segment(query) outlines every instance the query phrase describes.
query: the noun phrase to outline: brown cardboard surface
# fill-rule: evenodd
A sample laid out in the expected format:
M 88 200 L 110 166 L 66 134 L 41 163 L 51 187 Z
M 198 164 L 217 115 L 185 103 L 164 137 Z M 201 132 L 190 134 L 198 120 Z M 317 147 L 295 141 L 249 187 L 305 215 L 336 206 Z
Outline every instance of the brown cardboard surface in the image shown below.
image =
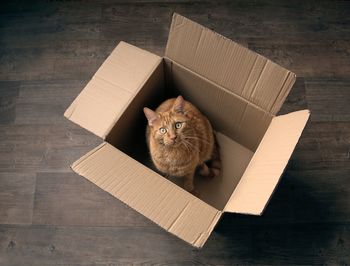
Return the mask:
M 280 108 L 295 81 L 295 74 L 276 64 L 262 56 L 194 22 L 180 15 L 175 13 L 171 24 L 165 56 L 206 78 L 227 89 L 233 93 L 242 97 L 271 114 L 276 114 Z
M 104 138 L 136 94 L 154 70 L 161 62 L 161 58 L 151 53 L 121 41 L 111 54 L 102 65 L 83 90 L 66 111 L 64 115 L 69 119 L 97 135 Z
M 198 191 L 200 191 L 200 199 L 208 203 L 212 206 L 219 210 L 223 210 L 233 192 L 240 180 L 254 153 L 248 149 L 231 139 L 220 133 L 216 134 L 220 147 L 220 152 L 222 160 L 222 173 L 219 177 L 209 180 L 202 177 L 195 177 L 195 186 Z
M 178 94 L 181 94 L 184 98 L 189 100 L 199 108 L 209 119 L 216 130 L 224 134 L 230 138 L 251 150 L 255 151 L 267 129 L 273 116 L 261 109 L 251 104 L 245 99 L 220 86 L 184 67 L 174 62 L 166 64 L 166 69 L 171 77 L 172 85 Z
M 130 156 L 137 160 L 140 155 L 140 146 L 146 145 L 145 136 L 146 120 L 143 111 L 143 107 L 147 106 L 155 109 L 165 97 L 164 82 L 164 68 L 161 62 L 143 85 L 139 92 L 135 96 L 108 134 L 105 140 Z M 137 149 L 136 149 L 130 146 L 137 146 Z M 135 149 L 135 151 L 131 150 Z
M 115 197 L 119 199 L 134 209 L 147 217 L 169 232 L 188 242 L 197 247 L 201 247 L 205 242 L 220 217 L 221 212 L 200 200 L 191 194 L 136 161 L 109 144 L 104 142 L 81 158 L 72 165 L 72 169 Z
M 225 208 L 225 211 L 248 214 L 261 215 L 273 192 L 293 151 L 304 128 L 309 117 L 309 110 L 303 110 L 284 115 L 278 116 L 273 118 L 271 123 L 257 150 L 254 155 L 232 195 Z

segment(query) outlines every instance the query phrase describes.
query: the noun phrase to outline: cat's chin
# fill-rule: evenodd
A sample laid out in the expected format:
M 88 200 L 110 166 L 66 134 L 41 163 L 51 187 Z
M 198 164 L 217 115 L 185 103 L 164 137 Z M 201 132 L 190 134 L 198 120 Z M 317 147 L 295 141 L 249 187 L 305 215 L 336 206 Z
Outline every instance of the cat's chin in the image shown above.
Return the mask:
M 181 144 L 181 142 L 175 142 L 173 143 L 166 143 L 168 144 L 164 143 L 165 148 L 166 147 L 171 148 L 176 148 L 180 146 Z

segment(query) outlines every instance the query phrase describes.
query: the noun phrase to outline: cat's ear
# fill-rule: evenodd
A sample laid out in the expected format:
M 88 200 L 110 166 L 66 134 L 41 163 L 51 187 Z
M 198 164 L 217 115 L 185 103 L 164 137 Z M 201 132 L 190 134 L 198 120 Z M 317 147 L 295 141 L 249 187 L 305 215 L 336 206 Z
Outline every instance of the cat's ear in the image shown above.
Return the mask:
M 172 109 L 174 109 L 172 110 L 178 113 L 184 113 L 184 108 L 185 102 L 182 96 L 181 95 L 177 97 L 175 101 Z
M 157 113 L 146 107 L 144 108 L 143 109 L 144 113 L 148 121 L 148 123 L 150 126 L 154 125 L 154 124 L 157 120 L 158 118 Z

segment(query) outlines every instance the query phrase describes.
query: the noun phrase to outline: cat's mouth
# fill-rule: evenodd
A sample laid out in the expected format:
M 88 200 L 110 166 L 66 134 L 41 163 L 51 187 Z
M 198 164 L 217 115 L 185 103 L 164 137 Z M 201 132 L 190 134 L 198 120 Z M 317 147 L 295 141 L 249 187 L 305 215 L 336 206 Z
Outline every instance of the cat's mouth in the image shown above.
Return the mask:
M 172 147 L 176 147 L 180 145 L 181 143 L 182 142 L 177 139 L 173 140 L 170 140 L 165 142 L 164 140 L 162 144 L 165 146 Z
M 176 146 L 178 143 L 175 141 L 171 141 L 163 144 L 166 146 Z

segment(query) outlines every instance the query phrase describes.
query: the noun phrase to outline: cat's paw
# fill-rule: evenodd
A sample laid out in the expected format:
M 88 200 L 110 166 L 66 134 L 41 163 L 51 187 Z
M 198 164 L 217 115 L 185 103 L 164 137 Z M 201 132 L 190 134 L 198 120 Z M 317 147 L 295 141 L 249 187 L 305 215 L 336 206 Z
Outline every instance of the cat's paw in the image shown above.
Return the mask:
M 211 179 L 218 177 L 220 174 L 220 170 L 216 168 L 210 168 L 210 173 L 208 177 Z
M 210 179 L 212 179 L 219 176 L 220 174 L 220 169 L 215 168 L 211 167 L 208 167 L 206 163 L 202 163 L 204 164 L 200 165 L 198 173 L 203 177 Z

